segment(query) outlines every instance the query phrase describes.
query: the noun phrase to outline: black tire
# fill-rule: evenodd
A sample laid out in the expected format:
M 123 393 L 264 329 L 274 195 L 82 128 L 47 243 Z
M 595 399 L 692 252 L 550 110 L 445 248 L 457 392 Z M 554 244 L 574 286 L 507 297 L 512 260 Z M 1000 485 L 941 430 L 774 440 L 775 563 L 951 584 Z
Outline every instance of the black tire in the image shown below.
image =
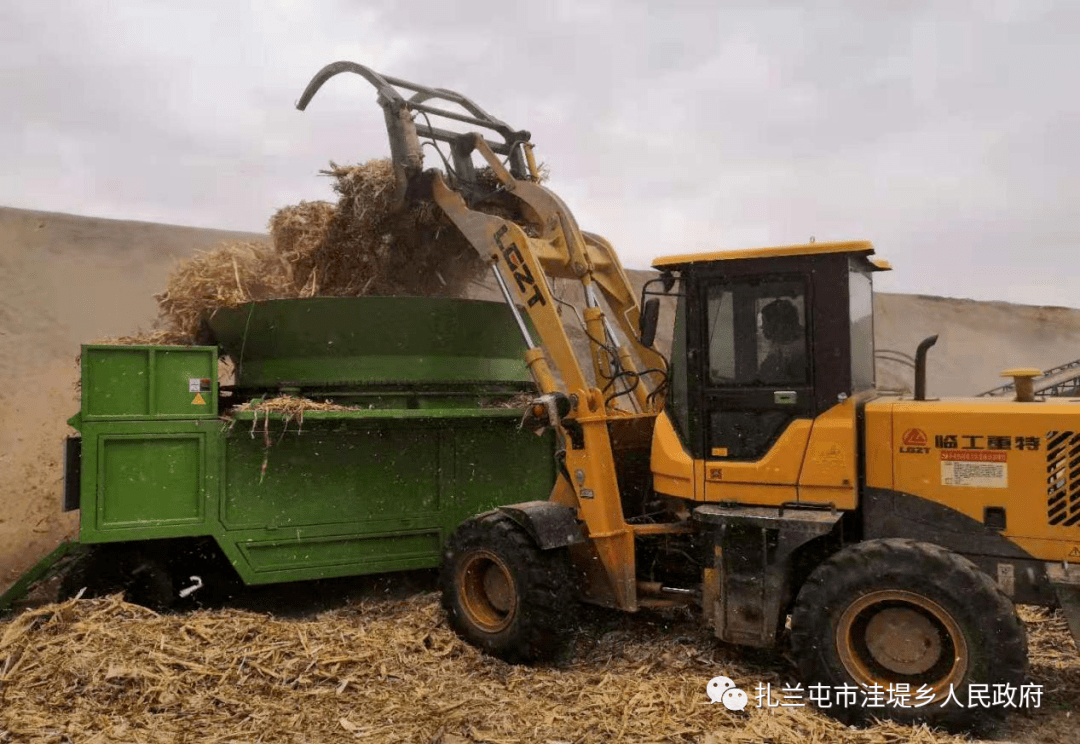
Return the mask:
M 864 542 L 842 550 L 817 568 L 801 588 L 793 610 L 791 644 L 805 688 L 819 683 L 833 690 L 842 685 L 908 684 L 912 692 L 911 707 L 822 707 L 822 711 L 848 723 L 863 723 L 873 718 L 889 718 L 906 723 L 924 722 L 953 731 L 989 730 L 1005 711 L 1003 707 L 968 706 L 968 686 L 985 683 L 992 694 L 995 684 L 1010 684 L 1016 691 L 1025 679 L 1028 661 L 1025 630 L 1010 599 L 970 560 L 938 546 L 904 539 L 884 539 Z M 914 694 L 923 684 L 935 691 L 933 701 L 914 708 Z M 947 701 L 950 684 L 961 704 Z
M 540 550 L 528 534 L 503 513 L 494 512 L 471 518 L 459 526 L 447 544 L 440 574 L 442 602 L 451 627 L 466 641 L 492 655 L 512 663 L 531 662 L 558 657 L 573 640 L 572 610 L 577 594 L 568 549 Z
M 60 599 L 68 599 L 80 595 L 85 598 L 102 597 L 122 592 L 126 601 L 144 606 L 157 611 L 165 611 L 171 608 L 176 598 L 172 579 L 165 562 L 148 551 L 126 546 L 92 546 L 72 561 L 61 580 L 59 594 Z

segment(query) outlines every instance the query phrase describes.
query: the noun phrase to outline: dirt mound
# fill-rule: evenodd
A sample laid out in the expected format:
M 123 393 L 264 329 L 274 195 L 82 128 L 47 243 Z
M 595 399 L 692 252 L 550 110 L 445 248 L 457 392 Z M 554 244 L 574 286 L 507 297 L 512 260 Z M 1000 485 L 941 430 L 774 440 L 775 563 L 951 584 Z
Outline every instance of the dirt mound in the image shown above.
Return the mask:
M 0 378 L 5 382 L 0 387 L 0 592 L 17 576 L 77 529 L 78 514 L 61 512 L 63 438 L 73 432 L 65 423 L 80 408 L 75 388 L 79 370 L 73 362 L 81 343 L 100 338 L 121 336 L 151 325 L 158 310 L 152 294 L 163 286 L 172 262 L 226 241 L 259 240 L 259 235 L 146 223 L 100 219 L 0 207 Z
M 1018 367 L 1048 368 L 1080 357 L 1080 310 L 1057 307 L 1042 307 L 914 295 L 880 294 L 875 297 L 875 337 L 877 350 L 890 349 L 913 355 L 919 342 L 930 335 L 939 334 L 939 341 L 929 350 L 927 368 L 929 396 L 965 396 L 974 395 L 1008 381 L 999 375 L 1003 370 Z M 913 371 L 905 365 L 885 361 L 878 358 L 878 377 L 891 386 L 912 388 Z

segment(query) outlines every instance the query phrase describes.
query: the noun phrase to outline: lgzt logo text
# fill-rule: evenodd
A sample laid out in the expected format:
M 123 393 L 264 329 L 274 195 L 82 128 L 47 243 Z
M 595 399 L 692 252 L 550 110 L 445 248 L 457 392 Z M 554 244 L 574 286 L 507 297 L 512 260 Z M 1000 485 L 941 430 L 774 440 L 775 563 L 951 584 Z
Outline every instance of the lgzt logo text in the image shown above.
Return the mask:
M 901 453 L 910 454 L 926 454 L 930 452 L 928 445 L 928 438 L 923 430 L 916 428 L 909 428 L 902 436 L 902 445 L 899 450 Z
M 529 267 L 525 264 L 523 256 L 514 241 L 504 245 L 503 238 L 510 229 L 504 225 L 494 234 L 493 238 L 500 251 L 503 258 L 512 272 L 518 287 L 523 297 L 527 297 L 527 305 L 531 307 L 537 304 L 544 306 L 546 302 L 537 284 Z

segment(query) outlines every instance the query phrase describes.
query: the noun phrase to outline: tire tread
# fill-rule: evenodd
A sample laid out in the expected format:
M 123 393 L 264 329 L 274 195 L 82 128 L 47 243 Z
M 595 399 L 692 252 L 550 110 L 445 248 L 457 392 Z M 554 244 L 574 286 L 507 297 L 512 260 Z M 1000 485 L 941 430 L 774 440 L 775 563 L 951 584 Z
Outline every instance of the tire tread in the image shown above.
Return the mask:
M 564 549 L 542 551 L 525 531 L 506 515 L 499 512 L 490 512 L 467 520 L 453 534 L 446 547 L 440 578 L 443 606 L 451 626 L 463 639 L 510 663 L 525 663 L 558 657 L 572 640 L 570 617 L 576 594 L 568 552 Z M 455 573 L 460 557 L 471 549 L 482 547 L 496 553 L 506 560 L 520 591 L 518 616 L 508 629 L 494 636 L 474 627 L 460 608 L 456 590 Z
M 841 550 L 814 570 L 799 591 L 792 616 L 791 646 L 801 676 L 806 684 L 822 682 L 835 685 L 851 681 L 839 665 L 831 639 L 835 630 L 832 620 L 852 597 L 851 592 L 909 584 L 912 591 L 930 592 L 936 601 L 958 600 L 947 610 L 978 622 L 961 622 L 961 627 L 975 628 L 983 647 L 973 650 L 977 679 L 967 677 L 963 683 L 1023 683 L 1028 665 L 1026 633 L 1012 603 L 992 579 L 967 558 L 939 546 L 908 539 L 891 538 L 862 542 Z M 906 722 L 924 722 L 954 730 L 967 730 L 993 723 L 1002 710 L 931 705 L 916 709 L 886 708 L 873 711 Z M 851 723 L 864 722 L 870 713 L 857 707 L 825 711 Z

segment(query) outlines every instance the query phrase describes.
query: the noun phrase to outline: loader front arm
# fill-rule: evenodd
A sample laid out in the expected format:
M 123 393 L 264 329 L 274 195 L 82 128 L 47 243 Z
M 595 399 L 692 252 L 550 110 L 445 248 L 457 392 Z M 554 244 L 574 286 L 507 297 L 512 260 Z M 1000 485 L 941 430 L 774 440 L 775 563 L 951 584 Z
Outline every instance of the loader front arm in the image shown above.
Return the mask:
M 490 266 L 505 299 L 518 322 L 526 344 L 525 359 L 542 394 L 561 395 L 569 404 L 565 417 L 548 415 L 544 423 L 557 429 L 564 444 L 565 459 L 551 501 L 573 507 L 589 533 L 587 566 L 603 566 L 589 582 L 592 601 L 629 610 L 637 609 L 633 529 L 623 518 L 612 426 L 617 425 L 631 446 L 648 448 L 652 421 L 663 407 L 667 364 L 662 355 L 639 340 L 640 309 L 633 288 L 612 246 L 599 236 L 581 231 L 568 206 L 541 183 L 528 131 L 512 129 L 460 94 L 381 75 L 356 63 L 340 62 L 325 67 L 311 81 L 297 105 L 302 110 L 325 81 L 342 72 L 358 73 L 376 87 L 386 120 L 396 178 L 396 206 L 401 209 L 412 199 L 431 198 Z M 578 361 L 565 326 L 569 317 L 576 317 L 589 341 L 591 363 L 587 368 Z M 552 292 L 555 281 L 578 282 L 585 302 L 581 310 Z M 492 141 L 474 131 L 454 132 L 432 125 L 432 117 L 496 133 L 503 141 Z M 422 138 L 430 141 L 442 159 L 445 170 L 423 170 Z M 428 104 L 435 99 L 458 105 L 467 113 L 458 113 Z M 528 315 L 540 338 L 534 340 L 522 314 Z M 450 144 L 449 160 L 438 147 L 439 141 Z M 415 92 L 408 99 L 398 89 Z

